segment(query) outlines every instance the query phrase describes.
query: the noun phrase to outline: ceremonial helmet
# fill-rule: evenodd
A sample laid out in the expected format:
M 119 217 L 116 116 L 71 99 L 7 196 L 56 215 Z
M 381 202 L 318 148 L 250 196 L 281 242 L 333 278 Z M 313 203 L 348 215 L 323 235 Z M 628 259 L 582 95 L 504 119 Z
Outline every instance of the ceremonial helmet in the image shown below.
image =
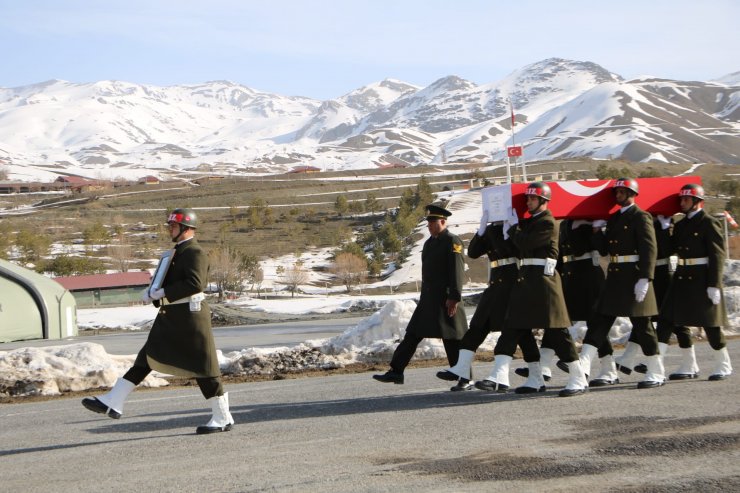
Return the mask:
M 702 186 L 697 184 L 686 184 L 680 189 L 679 193 L 679 197 L 689 196 L 702 201 L 705 199 L 705 194 L 704 190 Z
M 612 189 L 621 188 L 625 188 L 631 190 L 635 195 L 639 195 L 639 187 L 636 179 L 630 178 L 618 178 L 614 183 Z
M 189 228 L 196 229 L 197 227 L 197 217 L 195 213 L 192 209 L 184 208 L 175 208 L 169 215 L 167 220 L 167 224 L 175 223 Z
M 533 195 L 541 198 L 547 201 L 551 201 L 551 189 L 546 183 L 542 182 L 533 182 L 528 184 L 526 189 L 524 193 L 526 195 Z

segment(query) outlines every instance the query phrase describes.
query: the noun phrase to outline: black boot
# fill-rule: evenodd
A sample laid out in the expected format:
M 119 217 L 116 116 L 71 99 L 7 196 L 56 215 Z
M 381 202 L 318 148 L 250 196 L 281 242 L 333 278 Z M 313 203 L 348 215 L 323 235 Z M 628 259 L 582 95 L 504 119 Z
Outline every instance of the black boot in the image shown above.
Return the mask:
M 404 384 L 404 377 L 403 373 L 400 373 L 393 370 L 390 370 L 385 373 L 373 375 L 373 378 L 378 381 L 385 383 Z

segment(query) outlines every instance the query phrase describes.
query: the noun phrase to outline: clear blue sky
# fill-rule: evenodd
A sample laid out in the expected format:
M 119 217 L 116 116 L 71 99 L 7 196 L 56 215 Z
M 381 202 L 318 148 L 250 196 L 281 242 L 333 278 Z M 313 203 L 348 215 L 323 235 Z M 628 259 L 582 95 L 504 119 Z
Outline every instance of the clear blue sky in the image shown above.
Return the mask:
M 524 65 L 552 57 L 594 62 L 627 78 L 646 75 L 685 80 L 709 80 L 740 70 L 740 1 L 732 0 L 209 0 L 0 0 L 0 45 L 3 54 L 0 72 L 0 87 L 13 87 L 54 79 L 87 82 L 110 79 L 165 86 L 225 79 L 267 92 L 330 99 L 384 78 L 394 78 L 424 86 L 446 75 L 457 75 L 479 84 L 495 82 Z

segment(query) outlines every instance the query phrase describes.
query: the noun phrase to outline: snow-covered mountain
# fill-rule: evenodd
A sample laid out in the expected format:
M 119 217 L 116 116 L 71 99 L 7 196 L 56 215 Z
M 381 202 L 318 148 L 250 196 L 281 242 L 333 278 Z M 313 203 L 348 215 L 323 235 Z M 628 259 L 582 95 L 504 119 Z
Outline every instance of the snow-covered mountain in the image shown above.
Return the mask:
M 524 145 L 525 157 L 530 160 L 585 156 L 639 161 L 740 163 L 740 86 L 737 72 L 709 82 L 677 81 L 647 77 L 628 81 L 596 64 L 552 58 L 523 67 L 497 83 L 478 85 L 455 76 L 446 76 L 423 88 L 392 79 L 371 84 L 329 101 L 267 93 L 225 81 L 169 87 L 157 87 L 114 81 L 78 84 L 57 80 L 0 91 L 0 164 L 10 171 L 11 178 L 22 178 L 28 166 L 92 177 L 152 173 L 164 174 L 168 170 L 197 169 L 223 173 L 282 172 L 302 163 L 326 169 L 370 168 L 396 157 L 413 164 L 502 160 L 511 141 L 511 100 L 516 120 L 516 143 Z

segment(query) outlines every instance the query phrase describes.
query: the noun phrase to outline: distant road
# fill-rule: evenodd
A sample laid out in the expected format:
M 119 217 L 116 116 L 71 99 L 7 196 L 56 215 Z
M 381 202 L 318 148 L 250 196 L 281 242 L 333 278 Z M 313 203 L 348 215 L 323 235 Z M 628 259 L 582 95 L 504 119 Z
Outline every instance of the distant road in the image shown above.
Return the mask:
M 308 340 L 332 337 L 357 324 L 366 317 L 353 317 L 333 319 L 284 322 L 230 327 L 218 327 L 213 329 L 217 348 L 225 352 L 236 351 L 251 347 L 292 346 Z M 148 336 L 148 331 L 121 331 L 107 334 L 95 335 L 90 331 L 82 331 L 78 337 L 61 340 L 44 340 L 22 341 L 0 344 L 0 352 L 23 347 L 44 347 L 89 342 L 101 344 L 108 354 L 126 355 L 138 353 Z

